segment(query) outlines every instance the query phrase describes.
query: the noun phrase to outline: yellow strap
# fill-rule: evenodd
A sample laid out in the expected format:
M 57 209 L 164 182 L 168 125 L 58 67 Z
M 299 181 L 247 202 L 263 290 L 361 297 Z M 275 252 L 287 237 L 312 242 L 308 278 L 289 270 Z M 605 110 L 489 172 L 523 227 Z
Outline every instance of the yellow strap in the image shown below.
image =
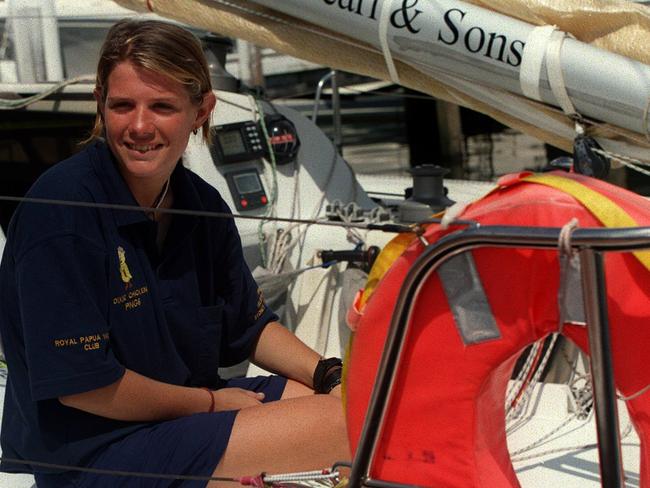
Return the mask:
M 392 239 L 382 250 L 376 259 L 369 274 L 368 279 L 359 303 L 359 310 L 362 310 L 368 300 L 381 279 L 393 263 L 405 250 L 415 237 L 414 233 L 403 233 Z
M 347 389 L 348 387 L 347 383 L 348 379 L 349 367 L 351 355 L 355 333 L 352 331 L 348 340 L 344 354 L 342 371 L 341 384 L 341 395 L 344 412 L 348 411 L 347 410 Z
M 586 186 L 575 180 L 556 175 L 546 174 L 537 174 L 522 178 L 522 181 L 541 184 L 560 190 L 572 196 L 594 215 L 606 228 L 615 228 L 638 227 L 637 222 L 622 208 L 604 195 Z M 633 253 L 643 266 L 650 271 L 650 251 L 637 251 Z

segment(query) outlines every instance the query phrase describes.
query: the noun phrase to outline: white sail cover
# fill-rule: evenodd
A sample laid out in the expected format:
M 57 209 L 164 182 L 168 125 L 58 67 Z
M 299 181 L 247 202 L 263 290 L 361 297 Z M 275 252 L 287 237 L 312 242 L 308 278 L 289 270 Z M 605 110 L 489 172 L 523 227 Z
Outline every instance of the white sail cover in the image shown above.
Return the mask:
M 396 81 L 402 85 L 489 115 L 503 123 L 566 150 L 571 150 L 576 127 L 567 113 L 576 111 L 588 121 L 587 128 L 608 150 L 650 162 L 649 108 L 650 95 L 650 8 L 620 0 L 469 0 L 465 2 L 446 0 L 115 0 L 123 6 L 140 12 L 152 12 L 201 28 L 241 39 L 319 64 L 380 79 Z

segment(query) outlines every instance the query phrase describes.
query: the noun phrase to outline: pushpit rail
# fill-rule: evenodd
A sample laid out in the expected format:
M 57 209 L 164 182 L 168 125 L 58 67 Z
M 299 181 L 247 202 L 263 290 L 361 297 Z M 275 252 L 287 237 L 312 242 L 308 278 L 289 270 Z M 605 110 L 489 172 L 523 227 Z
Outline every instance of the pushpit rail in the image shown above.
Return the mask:
M 542 249 L 557 249 L 561 228 L 498 226 L 471 227 L 445 237 L 427 247 L 410 268 L 401 286 L 389 328 L 352 467 L 348 488 L 372 487 L 381 488 L 403 488 L 411 486 L 372 478 L 370 472 L 384 425 L 385 416 L 392 394 L 397 370 L 400 363 L 414 305 L 425 281 L 441 264 L 461 253 L 484 247 Z M 601 486 L 608 488 L 621 488 L 625 486 L 610 342 L 604 262 L 604 252 L 630 252 L 650 248 L 650 227 L 630 228 L 578 228 L 571 234 L 571 247 L 580 257 L 585 314 L 588 332 L 601 479 Z

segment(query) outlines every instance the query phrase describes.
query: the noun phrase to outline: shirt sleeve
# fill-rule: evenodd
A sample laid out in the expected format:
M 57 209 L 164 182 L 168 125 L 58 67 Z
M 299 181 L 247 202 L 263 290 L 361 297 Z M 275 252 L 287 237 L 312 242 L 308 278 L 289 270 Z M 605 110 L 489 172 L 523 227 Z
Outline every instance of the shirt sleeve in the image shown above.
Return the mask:
M 238 363 L 248 358 L 252 352 L 259 336 L 263 329 L 269 322 L 278 320 L 278 316 L 267 306 L 261 291 L 255 281 L 244 259 L 241 243 L 237 229 L 233 221 L 228 221 L 223 256 L 221 262 L 225 269 L 226 277 L 223 333 L 220 354 L 220 366 L 230 366 Z
M 16 283 L 24 336 L 26 360 L 33 400 L 40 400 L 89 391 L 116 382 L 124 373 L 124 369 L 114 357 L 110 345 L 107 317 L 108 304 L 107 255 L 84 237 L 68 234 L 47 239 L 23 253 L 16 262 Z

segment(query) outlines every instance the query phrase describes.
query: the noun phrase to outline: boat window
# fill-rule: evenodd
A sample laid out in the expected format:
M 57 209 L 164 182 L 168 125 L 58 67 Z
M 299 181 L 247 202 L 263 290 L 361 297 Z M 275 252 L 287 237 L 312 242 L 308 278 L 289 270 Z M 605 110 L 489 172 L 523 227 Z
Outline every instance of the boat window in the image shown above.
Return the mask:
M 59 32 L 65 77 L 70 78 L 82 75 L 94 74 L 99 57 L 101 45 L 105 37 L 110 26 L 105 23 L 101 25 L 94 25 L 86 23 L 76 25 L 70 22 L 60 25 Z

